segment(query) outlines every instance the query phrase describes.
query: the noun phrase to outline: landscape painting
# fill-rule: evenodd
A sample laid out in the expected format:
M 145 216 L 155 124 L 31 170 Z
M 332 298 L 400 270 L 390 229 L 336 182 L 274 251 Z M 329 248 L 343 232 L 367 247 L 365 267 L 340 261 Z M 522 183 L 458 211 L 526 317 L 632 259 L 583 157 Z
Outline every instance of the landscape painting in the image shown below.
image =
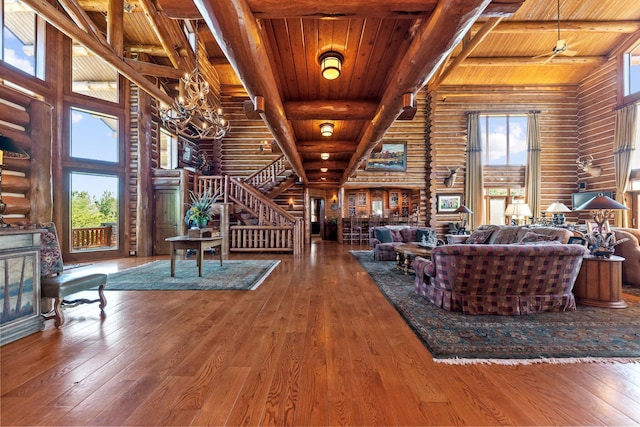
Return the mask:
M 383 143 L 380 152 L 373 152 L 367 160 L 366 170 L 387 171 L 406 171 L 406 142 L 402 142 L 400 143 Z

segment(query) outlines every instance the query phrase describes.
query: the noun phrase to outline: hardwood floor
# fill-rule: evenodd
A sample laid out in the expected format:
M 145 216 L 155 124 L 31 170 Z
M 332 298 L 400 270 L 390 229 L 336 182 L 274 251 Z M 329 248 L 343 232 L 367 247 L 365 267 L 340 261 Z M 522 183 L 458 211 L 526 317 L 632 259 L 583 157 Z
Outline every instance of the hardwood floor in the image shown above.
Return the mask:
M 319 240 L 303 256 L 265 254 L 235 255 L 231 258 L 282 258 L 282 262 L 256 291 L 108 291 L 107 317 L 101 320 L 96 304 L 66 310 L 66 323 L 59 331 L 48 321 L 44 331 L 1 347 L 1 425 L 478 425 L 640 425 L 640 364 L 604 363 L 515 365 L 450 365 L 437 363 L 349 253 L 350 247 Z M 151 258 L 131 258 L 97 263 L 83 268 L 112 271 L 147 262 Z

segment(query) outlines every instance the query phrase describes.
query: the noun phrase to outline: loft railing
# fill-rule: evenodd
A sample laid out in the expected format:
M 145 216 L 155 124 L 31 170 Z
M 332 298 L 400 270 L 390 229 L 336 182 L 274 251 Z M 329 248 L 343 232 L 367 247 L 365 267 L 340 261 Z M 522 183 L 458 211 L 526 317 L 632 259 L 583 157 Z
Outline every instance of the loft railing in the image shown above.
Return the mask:
M 268 185 L 274 185 L 277 181 L 279 177 L 283 175 L 288 168 L 288 163 L 284 155 L 282 155 L 269 164 L 242 180 L 257 189 L 260 189 Z
M 72 249 L 86 249 L 100 247 L 111 247 L 111 241 L 113 228 L 110 224 L 106 226 L 95 227 L 77 228 L 72 229 Z
M 229 226 L 229 251 L 291 251 L 295 254 L 302 254 L 303 242 L 303 229 L 301 219 L 294 217 L 270 199 L 245 182 L 228 176 L 199 176 L 195 183 L 195 192 L 200 195 L 205 191 L 222 194 L 224 203 L 232 202 L 241 206 L 259 220 L 256 226 L 247 225 L 242 226 L 234 225 Z

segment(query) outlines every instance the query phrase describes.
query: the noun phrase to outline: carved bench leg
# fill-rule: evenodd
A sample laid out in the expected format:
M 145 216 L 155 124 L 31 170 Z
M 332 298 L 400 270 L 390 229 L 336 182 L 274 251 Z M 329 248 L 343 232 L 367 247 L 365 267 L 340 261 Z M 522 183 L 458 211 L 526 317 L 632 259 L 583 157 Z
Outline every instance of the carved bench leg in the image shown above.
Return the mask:
M 63 298 L 61 297 L 56 297 L 54 303 L 55 323 L 55 327 L 57 328 L 61 327 L 65 320 L 62 308 Z
M 100 300 L 100 304 L 99 307 L 101 311 L 104 311 L 104 309 L 107 305 L 107 301 L 105 296 L 104 293 L 104 285 L 100 285 L 98 291 Z

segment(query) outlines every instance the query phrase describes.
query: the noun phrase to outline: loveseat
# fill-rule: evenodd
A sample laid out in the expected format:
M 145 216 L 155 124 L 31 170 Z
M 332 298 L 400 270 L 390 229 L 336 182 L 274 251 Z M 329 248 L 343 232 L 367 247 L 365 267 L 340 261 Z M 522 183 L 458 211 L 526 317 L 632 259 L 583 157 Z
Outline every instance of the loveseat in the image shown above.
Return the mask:
M 431 261 L 421 257 L 414 258 L 413 267 L 415 273 L 415 289 L 418 294 L 439 307 L 451 311 L 461 311 L 467 314 L 521 315 L 547 311 L 560 311 L 575 310 L 575 300 L 572 290 L 581 266 L 586 247 L 579 245 L 559 244 L 515 244 L 503 245 L 471 244 L 439 246 L 432 250 Z
M 559 243 L 567 243 L 570 237 L 574 236 L 573 232 L 564 228 L 537 226 L 529 226 L 523 225 L 519 226 L 503 225 L 480 225 L 471 234 L 465 243 L 470 244 L 489 244 L 493 245 L 500 244 L 510 244 L 519 243 L 536 244 Z
M 622 275 L 623 283 L 635 286 L 640 286 L 640 230 L 631 228 L 614 228 L 613 231 L 614 231 L 616 240 L 620 240 L 624 238 L 630 239 L 615 246 L 615 255 L 625 258 L 622 264 Z
M 434 230 L 428 227 L 402 226 L 381 226 L 379 227 L 370 227 L 369 234 L 369 239 L 373 254 L 374 260 L 385 261 L 396 260 L 396 255 L 393 249 L 398 245 L 404 243 L 417 242 L 421 242 L 423 235 L 432 242 L 434 246 L 438 243 Z

